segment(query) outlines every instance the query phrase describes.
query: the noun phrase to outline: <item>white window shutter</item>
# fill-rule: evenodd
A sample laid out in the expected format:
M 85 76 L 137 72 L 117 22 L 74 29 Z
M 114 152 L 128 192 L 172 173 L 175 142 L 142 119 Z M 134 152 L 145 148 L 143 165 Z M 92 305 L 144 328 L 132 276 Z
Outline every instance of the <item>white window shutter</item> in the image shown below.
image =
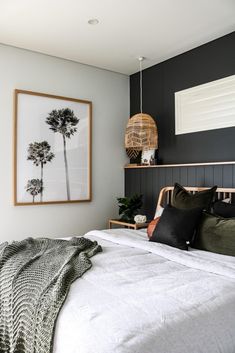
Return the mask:
M 176 135 L 208 130 L 224 128 L 235 126 L 235 75 L 233 75 L 228 77 L 177 92 L 175 92 L 175 133 Z

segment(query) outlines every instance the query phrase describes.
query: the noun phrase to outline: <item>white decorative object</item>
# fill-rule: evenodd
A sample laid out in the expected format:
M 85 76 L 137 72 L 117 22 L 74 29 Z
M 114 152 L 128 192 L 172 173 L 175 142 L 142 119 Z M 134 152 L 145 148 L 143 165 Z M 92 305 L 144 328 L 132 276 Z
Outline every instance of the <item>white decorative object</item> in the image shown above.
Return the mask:
M 177 92 L 175 92 L 175 135 L 224 128 L 235 126 L 235 75 L 233 75 L 228 77 Z
M 147 219 L 146 216 L 140 215 L 136 215 L 134 218 L 135 223 L 139 224 L 146 223 Z

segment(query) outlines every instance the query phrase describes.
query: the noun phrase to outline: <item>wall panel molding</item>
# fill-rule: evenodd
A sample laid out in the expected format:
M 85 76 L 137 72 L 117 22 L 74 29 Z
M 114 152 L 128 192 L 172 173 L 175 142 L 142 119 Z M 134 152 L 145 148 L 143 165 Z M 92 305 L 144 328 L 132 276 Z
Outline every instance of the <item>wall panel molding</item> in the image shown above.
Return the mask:
M 160 189 L 166 186 L 170 186 L 177 182 L 184 186 L 192 186 L 211 187 L 216 184 L 218 187 L 235 188 L 235 163 L 231 164 L 195 165 L 154 168 L 138 169 L 131 168 L 129 169 L 125 169 L 125 196 L 131 196 L 136 193 L 143 195 L 143 207 L 141 213 L 146 214 L 149 219 L 153 218 Z
M 229 161 L 225 162 L 216 162 L 198 163 L 194 163 L 176 164 L 161 164 L 151 165 L 145 166 L 147 165 L 128 164 L 123 168 L 127 169 L 134 168 L 134 169 L 139 168 L 144 168 L 142 169 L 149 168 L 166 168 L 170 167 L 170 168 L 174 167 L 193 166 L 199 166 L 218 165 L 231 165 L 235 164 L 235 161 Z

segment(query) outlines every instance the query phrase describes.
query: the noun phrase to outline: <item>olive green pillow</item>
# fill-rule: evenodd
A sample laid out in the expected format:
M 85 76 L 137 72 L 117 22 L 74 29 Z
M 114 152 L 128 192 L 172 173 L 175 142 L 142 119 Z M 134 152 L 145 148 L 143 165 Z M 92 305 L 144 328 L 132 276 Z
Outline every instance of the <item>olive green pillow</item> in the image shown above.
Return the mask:
M 191 246 L 195 248 L 225 255 L 235 256 L 235 218 L 224 218 L 204 212 L 201 219 L 197 232 L 192 245 Z
M 211 207 L 211 205 L 214 200 L 217 187 L 218 186 L 215 186 L 210 189 L 205 190 L 197 192 L 194 194 L 192 194 L 179 184 L 175 182 L 173 193 L 172 206 L 176 207 L 177 208 L 182 209 L 201 208 L 208 211 Z

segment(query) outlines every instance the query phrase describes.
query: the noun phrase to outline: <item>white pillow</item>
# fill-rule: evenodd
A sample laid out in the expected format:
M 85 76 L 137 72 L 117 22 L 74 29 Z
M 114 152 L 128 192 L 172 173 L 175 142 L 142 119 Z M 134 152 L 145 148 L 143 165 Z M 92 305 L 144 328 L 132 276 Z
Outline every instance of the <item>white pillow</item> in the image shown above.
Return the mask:
M 225 198 L 227 199 L 223 199 L 222 202 L 231 204 L 231 198 Z
M 162 206 L 158 206 L 155 213 L 154 219 L 161 216 L 163 212 L 164 208 Z

